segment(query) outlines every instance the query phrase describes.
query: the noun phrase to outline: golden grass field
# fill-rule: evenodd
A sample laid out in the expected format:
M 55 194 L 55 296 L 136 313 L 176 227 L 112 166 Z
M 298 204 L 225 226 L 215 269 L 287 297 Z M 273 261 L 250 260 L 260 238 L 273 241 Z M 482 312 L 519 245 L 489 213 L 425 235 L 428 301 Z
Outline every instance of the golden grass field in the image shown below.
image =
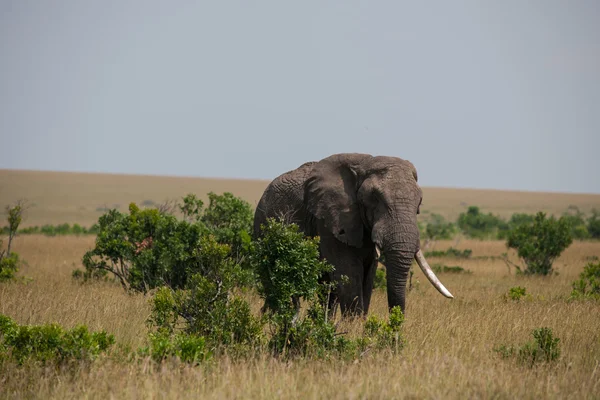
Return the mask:
M 413 280 L 417 286 L 408 294 L 406 321 L 403 331 L 408 344 L 399 354 L 383 353 L 369 354 L 357 361 L 344 362 L 298 360 L 293 362 L 277 361 L 265 355 L 246 361 L 220 359 L 209 367 L 191 367 L 170 363 L 158 366 L 146 360 L 130 362 L 116 356 L 102 358 L 88 367 L 63 371 L 39 367 L 32 368 L 0 367 L 0 398 L 141 398 L 194 398 L 385 399 L 395 398 L 600 399 L 600 303 L 589 301 L 567 301 L 572 284 L 591 256 L 600 256 L 600 242 L 575 242 L 554 265 L 559 275 L 544 278 L 516 276 L 502 260 L 477 256 L 496 256 L 506 251 L 504 242 L 461 240 L 457 247 L 472 249 L 474 258 L 468 260 L 432 259 L 428 261 L 462 266 L 472 271 L 470 275 L 438 274 L 455 297 L 454 301 L 443 298 L 429 283 L 417 267 Z M 149 314 L 148 296 L 125 294 L 118 284 L 104 283 L 83 286 L 71 280 L 71 270 L 80 267 L 82 254 L 93 246 L 94 238 L 89 236 L 48 237 L 33 235 L 17 237 L 12 247 L 27 263 L 18 274 L 33 281 L 0 284 L 0 312 L 23 324 L 57 322 L 68 328 L 85 323 L 92 330 L 104 329 L 115 335 L 118 344 L 135 348 L 143 345 L 147 334 L 145 321 Z M 27 224 L 74 222 L 89 226 L 101 214 L 94 209 L 103 204 L 121 204 L 122 210 L 128 202 L 149 199 L 159 202 L 167 198 L 177 198 L 189 192 L 197 193 L 231 191 L 255 203 L 267 182 L 210 180 L 206 179 L 0 171 L 0 198 L 4 204 L 23 197 L 36 205 L 28 211 Z M 571 203 L 585 211 L 600 206 L 598 195 L 547 194 L 424 188 L 426 209 L 451 217 L 464 209 L 462 201 L 502 215 L 516 211 L 536 211 L 540 209 L 560 213 Z M 550 327 L 561 340 L 561 357 L 557 363 L 528 368 L 500 358 L 492 349 L 499 344 L 520 345 L 531 339 L 531 330 L 544 326 Z M 507 302 L 502 297 L 510 287 L 525 286 L 532 297 L 522 302 Z M 387 313 L 386 295 L 378 290 L 374 295 L 371 312 L 384 317 Z M 360 332 L 362 320 L 342 323 L 341 329 L 354 336 Z M 452 241 L 435 243 L 436 250 L 456 244 Z M 251 303 L 256 311 L 262 304 L 255 297 Z

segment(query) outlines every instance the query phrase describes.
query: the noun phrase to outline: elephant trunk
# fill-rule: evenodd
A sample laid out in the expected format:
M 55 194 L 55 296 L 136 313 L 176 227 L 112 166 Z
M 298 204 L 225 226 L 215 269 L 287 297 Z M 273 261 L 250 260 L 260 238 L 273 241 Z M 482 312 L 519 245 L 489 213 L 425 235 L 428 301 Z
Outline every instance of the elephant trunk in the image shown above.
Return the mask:
M 394 251 L 384 251 L 386 261 L 387 287 L 388 305 L 390 309 L 395 306 L 399 306 L 404 314 L 405 311 L 405 305 L 406 287 L 408 276 L 412 262 L 414 258 L 414 252 Z
M 387 292 L 389 309 L 395 306 L 399 306 L 404 314 L 405 308 L 406 287 L 408 276 L 413 260 L 416 260 L 422 271 L 435 288 L 446 297 L 453 298 L 452 294 L 449 292 L 439 280 L 427 262 L 422 252 L 419 248 L 418 229 L 412 224 L 408 224 L 397 227 L 402 239 L 395 241 L 390 241 L 382 243 L 386 261 L 387 281 Z

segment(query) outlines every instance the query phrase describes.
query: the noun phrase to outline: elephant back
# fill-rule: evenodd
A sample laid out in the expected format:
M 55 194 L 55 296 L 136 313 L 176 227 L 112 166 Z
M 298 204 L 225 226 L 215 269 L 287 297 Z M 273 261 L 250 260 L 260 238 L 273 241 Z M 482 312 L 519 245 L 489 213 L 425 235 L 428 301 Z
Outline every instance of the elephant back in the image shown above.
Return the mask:
M 310 217 L 304 206 L 304 184 L 311 172 L 313 167 L 317 162 L 311 161 L 303 164 L 299 167 L 293 170 L 284 173 L 275 178 L 266 188 L 256 208 L 254 220 L 254 234 L 255 238 L 260 236 L 260 226 L 265 223 L 268 218 L 278 218 L 290 223 L 294 223 L 298 224 L 303 232 L 308 235 L 311 234 Z

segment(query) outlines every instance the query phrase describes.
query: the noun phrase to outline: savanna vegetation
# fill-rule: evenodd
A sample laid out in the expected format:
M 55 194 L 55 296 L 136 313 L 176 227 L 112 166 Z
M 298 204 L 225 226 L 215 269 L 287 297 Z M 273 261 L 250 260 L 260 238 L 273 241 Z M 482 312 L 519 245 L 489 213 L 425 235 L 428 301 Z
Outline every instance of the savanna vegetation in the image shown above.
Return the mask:
M 197 197 L 192 194 L 177 202 L 136 204 L 105 209 L 94 223 L 95 235 L 58 235 L 28 234 L 19 227 L 30 210 L 11 203 L 6 212 L 8 230 L 3 245 L 3 259 L 14 258 L 0 289 L 0 393 L 5 397 L 79 398 L 83 397 L 254 398 L 399 398 L 475 398 L 596 398 L 600 392 L 598 373 L 600 366 L 600 280 L 600 243 L 592 239 L 597 213 L 584 214 L 571 208 L 563 215 L 518 212 L 505 219 L 469 206 L 453 223 L 437 212 L 421 214 L 422 244 L 437 274 L 456 297 L 451 301 L 440 296 L 417 268 L 411 275 L 406 317 L 397 308 L 388 313 L 383 268 L 378 274 L 369 318 L 342 319 L 325 308 L 330 287 L 318 278 L 332 267 L 317 257 L 318 238 L 304 238 L 295 227 L 271 219 L 264 227 L 262 239 L 251 240 L 252 205 L 228 192 Z

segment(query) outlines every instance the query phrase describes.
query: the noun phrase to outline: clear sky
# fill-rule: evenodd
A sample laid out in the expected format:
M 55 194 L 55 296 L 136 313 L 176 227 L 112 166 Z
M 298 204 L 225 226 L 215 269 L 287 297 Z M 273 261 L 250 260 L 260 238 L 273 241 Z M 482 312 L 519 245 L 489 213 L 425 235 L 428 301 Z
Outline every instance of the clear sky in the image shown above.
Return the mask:
M 0 0 L 0 168 L 270 179 L 309 160 L 316 160 L 338 152 L 356 152 L 403 157 L 415 163 L 422 186 L 436 186 L 585 192 L 600 193 L 600 1 L 523 0 L 497 1 L 312 1 L 72 0 Z

